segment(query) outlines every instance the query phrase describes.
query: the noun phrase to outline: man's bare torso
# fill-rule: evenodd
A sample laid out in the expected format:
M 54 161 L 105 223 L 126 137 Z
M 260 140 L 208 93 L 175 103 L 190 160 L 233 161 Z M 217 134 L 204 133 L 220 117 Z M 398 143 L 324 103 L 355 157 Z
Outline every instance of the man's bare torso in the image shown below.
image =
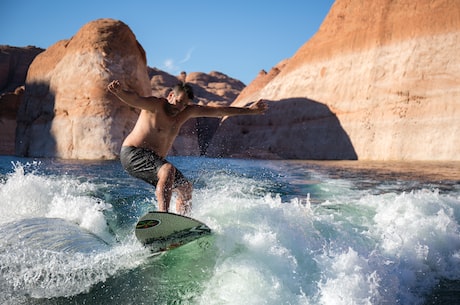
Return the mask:
M 139 117 L 134 128 L 124 141 L 122 146 L 132 146 L 146 148 L 156 152 L 160 157 L 165 157 L 170 149 L 183 123 L 187 120 L 186 111 L 181 112 L 175 115 L 166 113 L 167 105 L 168 101 L 164 100 L 164 106 L 154 112 L 146 110 L 141 110 Z

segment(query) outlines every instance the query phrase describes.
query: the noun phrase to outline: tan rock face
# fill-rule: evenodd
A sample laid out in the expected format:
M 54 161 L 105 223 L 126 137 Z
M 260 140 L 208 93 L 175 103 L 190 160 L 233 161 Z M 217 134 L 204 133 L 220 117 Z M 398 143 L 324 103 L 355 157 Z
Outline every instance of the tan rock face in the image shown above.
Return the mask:
M 0 47 L 0 140 L 0 154 L 13 155 L 14 153 L 16 126 L 16 118 L 20 103 L 22 99 L 27 71 L 30 64 L 37 55 L 45 50 L 31 46 L 22 48 L 2 45 Z
M 233 102 L 244 88 L 245 86 L 241 81 L 231 78 L 224 74 L 216 71 L 212 71 L 208 74 L 198 72 L 194 72 L 186 75 L 185 81 L 196 85 L 194 88 L 198 101 L 204 104 L 212 103 L 219 105 L 229 105 L 229 102 Z
M 51 76 L 56 73 L 55 62 L 59 62 L 64 55 L 59 52 L 66 52 L 67 40 L 56 44 L 47 50 L 46 54 L 35 62 L 28 79 L 42 79 L 44 84 L 30 83 L 27 106 L 23 105 L 20 116 L 21 126 L 17 143 L 22 155 L 33 156 L 57 156 L 63 158 L 78 158 L 95 159 L 116 157 L 119 149 L 115 147 L 115 153 L 106 154 L 107 145 L 103 144 L 93 147 L 91 143 L 101 143 L 101 139 L 117 139 L 116 147 L 130 130 L 137 117 L 137 113 L 121 104 L 110 95 L 106 97 L 103 87 L 86 86 L 76 89 L 74 81 L 66 84 Z M 244 87 L 243 83 L 222 73 L 213 71 L 208 74 L 193 71 L 189 76 L 184 71 L 177 77 L 155 68 L 147 67 L 148 78 L 150 79 L 151 94 L 166 97 L 172 87 L 180 80 L 189 82 L 194 88 L 197 104 L 229 105 Z M 202 155 L 219 124 L 219 120 L 214 118 L 191 119 L 184 125 L 170 152 L 171 155 Z M 0 129 L 1 135 L 0 154 L 15 154 L 17 119 L 19 108 L 24 95 L 24 86 L 17 90 L 0 95 Z M 19 63 L 8 73 L 13 76 L 23 74 L 22 81 L 14 77 L 5 77 L 4 88 L 10 88 L 18 84 L 24 85 L 27 71 L 33 58 L 21 55 L 37 49 L 32 47 L 23 48 L 9 47 L 1 48 L 7 56 L 0 56 L 0 67 L 9 67 L 11 62 Z M 53 85 L 62 91 L 65 86 L 75 86 L 66 94 L 73 97 L 78 104 L 73 104 L 61 94 L 59 102 L 49 88 L 50 78 L 54 78 Z M 131 65 L 128 61 L 127 67 L 115 67 L 115 71 L 110 70 L 113 66 L 106 65 L 107 72 L 115 78 L 127 78 L 126 83 L 131 79 L 117 72 L 124 69 L 128 71 Z M 84 98 L 81 103 L 79 96 L 91 96 L 106 102 L 89 102 Z M 62 74 L 71 73 L 76 74 L 74 64 L 70 63 L 68 72 L 58 72 Z M 87 34 L 85 39 L 94 40 L 100 35 L 99 31 L 93 31 L 94 38 Z M 94 128 L 88 131 L 84 126 L 96 126 L 97 138 L 91 134 Z M 58 129 L 51 135 L 49 126 L 56 126 L 60 124 Z M 109 115 L 122 116 L 114 121 Z M 85 147 L 92 149 L 91 155 L 85 151 Z M 103 78 L 107 76 L 103 70 L 100 74 Z M 61 149 L 59 154 L 53 153 L 57 148 Z M 20 63 L 25 59 L 30 59 L 25 63 Z M 118 53 L 124 51 L 118 47 Z M 113 48 L 107 45 L 103 48 Z M 107 83 L 102 78 L 101 83 Z M 113 44 L 112 40 L 106 44 Z M 137 84 L 131 84 L 134 88 Z
M 367 2 L 348 0 L 337 0 L 316 35 L 302 47 L 286 63 L 274 77 L 264 81 L 254 80 L 253 84 L 266 82 L 260 89 L 251 83 L 235 101 L 234 105 L 243 105 L 260 98 L 272 101 L 272 107 L 263 118 L 255 117 L 231 118 L 223 122 L 210 147 L 210 156 L 247 154 L 250 146 L 254 156 L 264 157 L 268 149 L 272 157 L 314 159 L 354 158 L 373 160 L 460 160 L 460 48 L 460 8 L 458 1 L 446 0 L 421 1 L 401 0 L 379 0 Z M 246 139 L 241 141 L 242 133 Z
M 17 87 L 23 86 L 25 82 L 26 76 L 29 66 L 35 57 L 40 53 L 44 51 L 44 49 L 38 48 L 31 46 L 20 48 L 22 47 L 16 47 L 5 45 L 0 45 L 0 93 L 10 93 L 15 91 Z
M 137 112 L 120 102 L 105 90 L 107 85 L 112 79 L 120 79 L 123 85 L 143 95 L 149 95 L 151 91 L 147 70 L 145 53 L 128 26 L 119 21 L 108 19 L 101 19 L 85 24 L 71 39 L 58 42 L 36 57 L 30 66 L 26 81 L 26 91 L 18 115 L 18 127 L 16 137 L 16 154 L 24 156 L 55 157 L 81 159 L 111 159 L 117 156 L 123 139 L 132 128 L 137 118 Z
M 325 159 L 352 159 L 356 159 L 356 154 L 348 137 L 344 132 L 337 118 L 325 105 L 306 98 L 289 98 L 275 101 L 267 101 L 271 104 L 269 114 L 251 117 L 245 116 L 229 118 L 222 123 L 208 150 L 208 155 L 248 158 L 289 159 Z M 229 138 L 221 138 L 223 135 L 229 135 Z
M 16 119 L 18 111 L 23 95 L 24 91 L 24 87 L 23 86 L 16 88 L 15 92 L 11 92 L 0 95 L 0 139 L 1 137 L 0 146 L 0 154 L 7 155 L 14 155 L 15 136 L 17 124 L 16 123 Z

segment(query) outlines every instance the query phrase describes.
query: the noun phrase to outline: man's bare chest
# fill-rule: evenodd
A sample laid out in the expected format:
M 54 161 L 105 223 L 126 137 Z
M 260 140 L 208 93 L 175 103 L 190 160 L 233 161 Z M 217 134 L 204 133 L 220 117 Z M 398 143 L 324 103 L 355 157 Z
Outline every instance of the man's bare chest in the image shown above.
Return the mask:
M 183 124 L 183 122 L 180 117 L 172 117 L 165 114 L 160 115 L 154 113 L 149 115 L 147 119 L 150 131 L 155 133 L 176 134 L 179 130 Z

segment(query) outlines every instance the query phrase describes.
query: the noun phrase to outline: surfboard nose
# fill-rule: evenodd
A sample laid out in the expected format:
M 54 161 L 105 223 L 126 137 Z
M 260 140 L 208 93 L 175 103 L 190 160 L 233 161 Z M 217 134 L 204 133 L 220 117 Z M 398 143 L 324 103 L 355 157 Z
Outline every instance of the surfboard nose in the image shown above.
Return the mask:
M 211 229 L 205 224 L 190 217 L 184 216 L 177 214 L 166 212 L 154 211 L 156 212 L 150 212 L 140 218 L 135 229 L 135 235 L 141 243 L 148 247 L 154 252 L 166 251 L 180 246 L 211 233 Z

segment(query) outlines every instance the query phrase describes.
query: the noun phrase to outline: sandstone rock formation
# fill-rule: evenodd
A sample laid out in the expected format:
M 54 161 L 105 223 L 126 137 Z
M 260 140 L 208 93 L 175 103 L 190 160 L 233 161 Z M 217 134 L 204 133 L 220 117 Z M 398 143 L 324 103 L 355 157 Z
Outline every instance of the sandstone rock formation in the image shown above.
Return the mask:
M 207 104 L 212 103 L 210 104 L 225 106 L 229 105 L 229 101 L 233 102 L 241 92 L 245 86 L 241 81 L 231 78 L 224 74 L 216 71 L 212 71 L 208 74 L 198 72 L 194 72 L 186 75 L 185 81 L 195 85 L 194 90 L 197 96 L 198 103 Z
M 212 156 L 240 156 L 315 159 L 410 160 L 460 160 L 460 4 L 454 0 L 377 0 L 373 1 L 337 0 L 315 36 L 302 46 L 295 55 L 267 74 L 263 72 L 242 92 L 233 105 L 240 106 L 261 98 L 271 101 L 272 107 L 264 117 L 229 118 L 223 122 L 212 142 L 208 152 Z
M 136 121 L 138 112 L 116 99 L 104 89 L 111 79 L 120 79 L 124 86 L 143 95 L 167 96 L 171 87 L 180 79 L 191 83 L 194 88 L 197 103 L 229 105 L 244 88 L 243 83 L 219 72 L 202 73 L 194 72 L 189 75 L 183 72 L 178 76 L 173 76 L 160 70 L 146 66 L 146 55 L 128 26 L 122 22 L 110 19 L 101 19 L 89 23 L 82 27 L 75 36 L 68 40 L 60 41 L 35 58 L 30 67 L 26 82 L 26 91 L 22 98 L 20 92 L 3 95 L 4 103 L 0 103 L 0 126 L 8 129 L 2 136 L 3 141 L 0 147 L 0 153 L 12 154 L 16 145 L 16 154 L 23 156 L 52 157 L 80 159 L 112 159 L 117 157 L 121 143 Z M 191 120 L 184 125 L 170 152 L 173 155 L 199 155 L 204 153 L 212 135 L 219 124 L 219 119 L 208 118 L 200 120 Z M 16 112 L 18 125 L 16 136 Z
M 53 157 L 83 159 L 111 159 L 117 157 L 122 140 L 131 129 L 137 118 L 137 112 L 119 101 L 106 91 L 107 84 L 113 79 L 119 79 L 124 86 L 143 95 L 149 95 L 151 91 L 146 65 L 146 54 L 127 25 L 120 21 L 109 19 L 99 19 L 83 26 L 71 39 L 58 42 L 36 57 L 30 66 L 26 81 L 26 89 L 23 102 L 20 107 L 17 120 L 18 126 L 16 137 L 16 154 L 23 156 Z
M 5 45 L 0 45 L 0 94 L 14 92 L 16 88 L 24 85 L 29 66 L 35 57 L 40 53 L 44 51 L 44 49 L 31 46 L 20 48 L 22 47 L 17 47 Z
M 10 155 L 14 154 L 15 136 L 17 126 L 16 121 L 17 112 L 24 92 L 24 85 L 28 68 L 36 55 L 45 50 L 30 46 L 22 48 L 4 45 L 0 45 L 0 140 L 0 154 L 5 154 Z
M 178 81 L 186 82 L 192 85 L 195 95 L 195 102 L 205 105 L 209 104 L 216 105 L 226 106 L 232 103 L 238 96 L 245 87 L 245 85 L 240 81 L 220 72 L 212 71 L 208 74 L 200 72 L 194 72 L 187 74 L 184 70 L 179 76 L 174 76 L 158 69 L 149 67 L 148 72 L 152 89 L 152 95 L 159 96 L 167 96 L 171 87 L 175 85 Z
M 15 140 L 16 128 L 17 127 L 16 120 L 17 115 L 24 91 L 24 87 L 22 86 L 17 88 L 14 92 L 10 92 L 0 95 L 0 154 L 5 155 L 14 155 Z

